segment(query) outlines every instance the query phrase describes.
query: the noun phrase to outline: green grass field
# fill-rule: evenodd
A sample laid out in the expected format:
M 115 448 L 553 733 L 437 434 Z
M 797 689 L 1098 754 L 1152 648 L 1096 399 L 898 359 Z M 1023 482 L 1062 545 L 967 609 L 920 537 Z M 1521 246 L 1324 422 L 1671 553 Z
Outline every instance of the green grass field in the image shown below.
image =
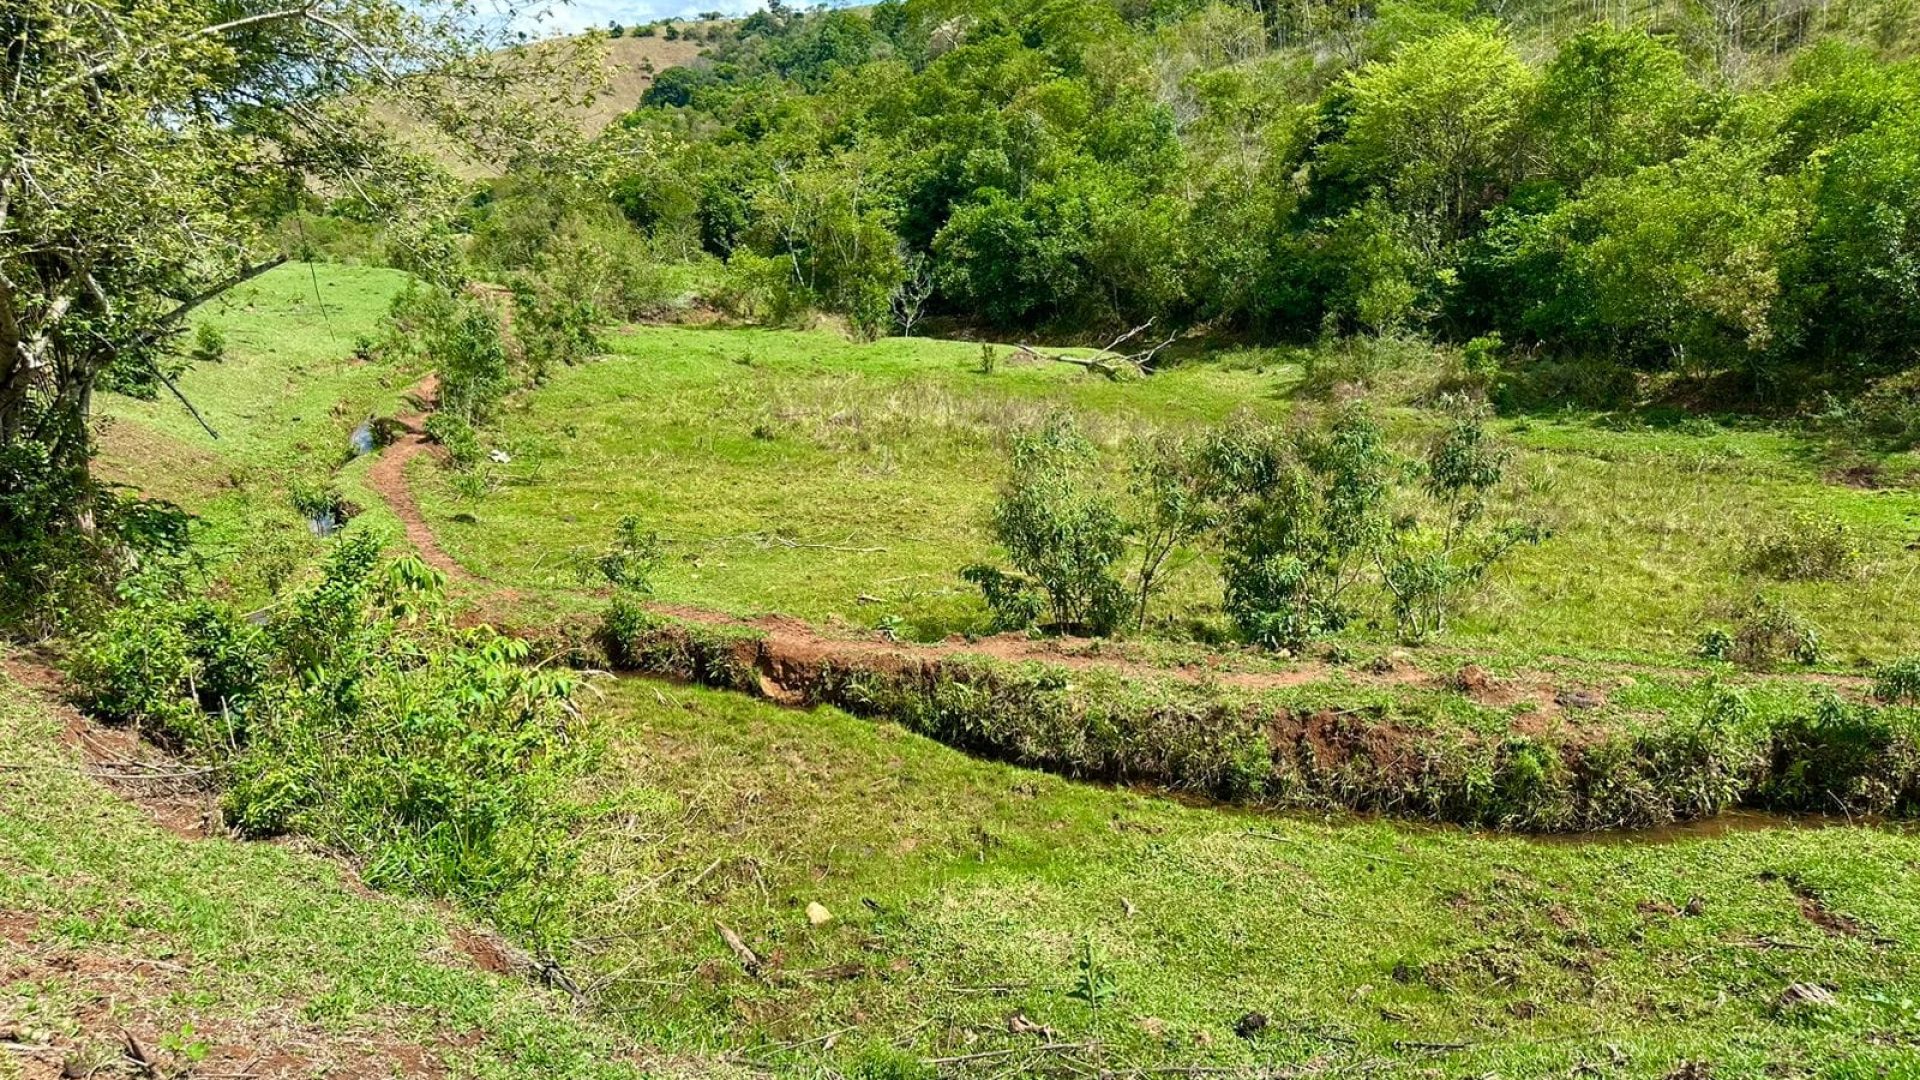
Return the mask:
M 980 626 L 983 607 L 957 569 L 994 553 L 984 520 L 1003 470 L 1004 434 L 1055 409 L 1072 409 L 1102 442 L 1117 443 L 1135 431 L 1224 421 L 1242 410 L 1273 420 L 1297 411 L 1298 367 L 1241 353 L 1224 363 L 1192 362 L 1141 381 L 1115 383 L 1062 363 L 1003 364 L 992 376 L 978 373 L 979 345 L 895 338 L 863 346 L 818 333 L 648 327 L 616 336 L 612 358 L 560 372 L 506 421 L 496 440 L 515 460 L 497 471 L 498 490 L 475 505 L 424 468 L 415 483 L 444 546 L 479 575 L 522 589 L 571 587 L 567 552 L 601 547 L 619 516 L 635 514 L 671 541 L 671 560 L 656 584 L 661 598 L 742 613 L 771 611 L 868 627 L 891 615 L 923 639 Z M 1911 646 L 1920 532 L 1920 492 L 1867 490 L 1831 480 L 1812 446 L 1788 433 L 1699 424 L 1680 430 L 1620 427 L 1573 416 L 1500 421 L 1495 427 L 1520 451 L 1506 499 L 1512 511 L 1550 526 L 1553 538 L 1506 563 L 1444 645 L 1493 654 L 1685 661 L 1705 627 L 1759 590 L 1786 599 L 1821 628 L 1835 663 L 1885 659 Z M 1739 568 L 1743 538 L 1797 512 L 1825 514 L 1853 528 L 1864 552 L 1859 572 L 1843 582 L 1781 583 L 1754 579 Z M 1186 556 L 1161 612 L 1206 618 L 1217 610 L 1220 586 L 1205 557 Z M 1417 450 L 1423 420 L 1410 409 L 1388 411 L 1408 451 Z M 1390 636 L 1361 626 L 1353 637 L 1384 643 Z
M 626 679 L 606 692 L 613 744 L 596 786 L 607 808 L 594 828 L 584 874 L 598 884 L 581 949 L 608 1001 L 646 1042 L 694 1048 L 802 1043 L 772 1056 L 796 1071 L 895 1056 L 912 1061 L 984 1052 L 977 1069 L 1067 1067 L 1250 1066 L 1342 1074 L 1564 1076 L 1586 1065 L 1610 1076 L 1668 1076 L 1685 1061 L 1711 1061 L 1715 1076 L 1856 1075 L 1920 1068 L 1920 973 L 1908 945 L 1920 931 L 1920 900 L 1911 871 L 1920 838 L 1875 828 L 1708 830 L 1637 842 L 1549 842 L 1353 820 L 1309 820 L 1200 808 L 970 760 L 925 739 L 826 709 L 800 713 L 710 692 Z M 750 977 L 715 933 L 716 920 L 737 932 L 768 966 Z M 1775 1008 L 1790 984 L 1831 987 L 1836 1006 Z M 1822 930 L 1802 910 L 1808 904 L 1851 917 L 1850 930 Z M 1250 1038 L 1234 1031 L 1250 1012 L 1268 1019 Z M 1012 1014 L 1052 1032 L 1011 1034 Z M 817 902 L 834 918 L 812 926 L 805 908 Z M 1045 1041 L 1086 1045 L 1054 1054 L 1033 1049 Z
M 595 682 L 586 722 L 607 744 L 582 793 L 593 809 L 563 915 L 574 937 L 565 962 L 606 1025 L 667 1063 L 726 1060 L 775 1075 L 1270 1075 L 1739 1077 L 1920 1075 L 1920 837 L 1891 826 L 1736 817 L 1658 835 L 1542 840 L 1358 818 L 1263 814 L 1181 802 L 977 760 L 889 724 L 637 678 Z M 896 340 L 858 346 L 822 333 L 644 327 L 614 335 L 612 357 L 563 371 L 516 402 L 487 443 L 509 452 L 488 496 L 470 501 L 424 457 L 411 478 L 442 545 L 490 586 L 513 587 L 524 613 L 596 609 L 569 566 L 631 512 L 673 541 L 656 589 L 662 601 L 871 626 L 892 615 L 922 637 L 975 627 L 981 606 L 954 571 L 993 552 L 982 520 L 999 477 L 1004 432 L 1053 408 L 1072 408 L 1109 445 L 1146 426 L 1216 422 L 1244 408 L 1274 419 L 1299 409 L 1300 370 L 1280 354 L 1238 353 L 1117 384 L 1060 364 L 1006 364 L 980 375 L 978 344 Z M 1699 704 L 1691 645 L 1715 609 L 1763 587 L 1818 621 L 1837 667 L 1911 650 L 1920 494 L 1835 483 L 1818 448 L 1784 431 L 1698 422 L 1676 429 L 1570 415 L 1499 421 L 1520 455 L 1509 503 L 1553 526 L 1554 538 L 1506 566 L 1456 630 L 1413 660 L 1445 670 L 1471 658 L 1499 671 L 1545 662 L 1610 689 L 1606 716 L 1627 720 Z M 246 1015 L 239 987 L 264 977 L 303 1019 L 362 1040 L 427 1041 L 480 1027 L 489 1037 L 450 1059 L 460 1075 L 586 1075 L 606 1044 L 494 977 L 436 966 L 437 912 L 353 895 L 327 863 L 282 848 L 174 839 L 81 777 L 0 772 L 0 913 L 33 912 L 35 940 L 187 964 L 195 980 L 140 1015 L 157 1032 L 196 1016 Z M 221 310 L 233 356 L 183 384 L 224 435 L 212 445 L 171 402 L 110 402 L 104 459 L 118 478 L 182 500 L 237 547 L 310 537 L 284 504 L 287 476 L 324 466 L 357 499 L 365 459 L 342 465 L 345 432 L 422 373 L 344 363 L 355 335 L 372 332 L 398 277 L 320 266 L 333 337 L 306 306 L 311 272 L 290 266 L 260 280 L 256 301 Z M 1846 520 L 1865 548 L 1859 575 L 1837 584 L 1758 584 L 1738 569 L 1742 533 L 1795 509 Z M 0 993 L 0 1021 L 29 1010 L 49 1029 L 80 1024 L 71 989 L 19 983 Z M 46 719 L 0 696 L 0 729 L 35 762 L 56 760 Z M 1188 560 L 1165 609 L 1212 618 L 1218 586 L 1203 558 Z M 1786 677 L 1749 688 L 1755 703 L 1804 699 L 1814 686 Z M 1411 448 L 1425 421 L 1393 405 L 1391 428 Z M 1358 692 L 1340 678 L 1292 692 L 1316 702 Z M 752 971 L 721 938 L 722 924 L 756 954 Z M 1361 626 L 1350 643 L 1384 651 L 1387 634 Z M 1196 645 L 1148 642 L 1140 648 L 1189 659 Z M 1462 698 L 1421 689 L 1434 709 L 1466 709 Z M 392 521 L 370 503 L 361 527 Z
M 621 1037 L 567 1014 L 563 998 L 528 987 L 515 977 L 483 972 L 454 939 L 467 931 L 460 919 L 439 906 L 371 895 L 330 859 L 289 846 L 179 836 L 87 775 L 80 756 L 63 744 L 64 719 L 11 678 L 0 677 L 0 929 L 0 1078 L 123 1074 L 123 1033 L 131 1033 L 153 1057 L 158 1076 L 316 1075 L 389 1076 L 457 1075 L 496 1077 L 617 1077 L 642 1075 Z

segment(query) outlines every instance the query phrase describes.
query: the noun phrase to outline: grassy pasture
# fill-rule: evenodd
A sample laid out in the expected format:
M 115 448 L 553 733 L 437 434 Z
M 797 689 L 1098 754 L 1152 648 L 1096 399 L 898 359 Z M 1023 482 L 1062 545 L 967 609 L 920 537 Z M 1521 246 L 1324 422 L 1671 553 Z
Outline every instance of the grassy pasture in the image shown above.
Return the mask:
M 566 1014 L 561 999 L 477 966 L 459 943 L 472 930 L 436 905 L 370 895 L 335 862 L 292 846 L 181 836 L 83 774 L 80 756 L 63 743 L 66 718 L 0 671 L 0 738 L 7 760 L 0 772 L 0 1079 L 19 1080 L 67 1075 L 438 1076 L 617 1078 L 645 1075 L 611 1030 Z M 123 1031 L 137 1037 L 161 1073 L 122 1071 Z M 655 1075 L 709 1075 L 662 1061 Z
M 735 1053 L 782 1075 L 922 1076 L 931 1058 L 980 1076 L 1048 1068 L 1265 1067 L 1331 1074 L 1667 1076 L 1696 1061 L 1720 1077 L 1905 1075 L 1920 1072 L 1920 901 L 1911 884 L 1920 844 L 1908 831 L 1866 824 L 1811 828 L 1742 817 L 1653 836 L 1545 841 L 1369 819 L 1242 812 L 1077 782 L 971 758 L 893 725 L 640 679 L 618 679 L 588 697 L 589 723 L 608 743 L 584 793 L 596 807 L 563 913 L 575 942 L 565 962 L 609 1023 L 671 1064 Z M 675 602 L 871 625 L 891 613 L 925 636 L 970 626 L 979 608 L 952 571 L 991 550 L 982 525 L 1007 427 L 1068 406 L 1108 445 L 1141 425 L 1216 422 L 1244 407 L 1275 418 L 1295 411 L 1301 371 L 1283 354 L 1235 354 L 1117 385 L 1060 364 L 1006 365 L 980 375 L 978 345 L 917 340 L 858 345 L 816 333 L 643 328 L 617 334 L 611 358 L 564 371 L 516 404 L 492 440 L 512 455 L 490 496 L 468 502 L 423 458 L 413 479 L 442 543 L 475 572 L 517 589 L 530 610 L 597 607 L 565 570 L 568 549 L 598 547 L 619 515 L 636 512 L 676 542 L 658 592 Z M 1755 587 L 1737 568 L 1741 530 L 1794 508 L 1846 519 L 1864 540 L 1863 572 L 1845 583 L 1764 586 L 1815 616 L 1840 662 L 1910 649 L 1915 494 L 1835 484 L 1810 446 L 1776 431 L 1701 423 L 1673 429 L 1534 415 L 1499 422 L 1521 453 L 1511 498 L 1555 527 L 1555 539 L 1515 560 L 1452 636 L 1415 659 L 1442 669 L 1472 658 L 1500 672 L 1566 652 L 1576 679 L 1610 683 L 1607 717 L 1684 713 L 1703 691 L 1693 672 L 1644 673 L 1610 660 L 1682 660 L 1705 611 Z M 479 1076 L 555 1067 L 585 1045 L 460 982 L 408 982 L 424 923 L 394 933 L 280 848 L 174 841 L 75 778 L 0 789 L 0 908 L 101 922 L 103 888 L 216 912 L 305 910 L 302 921 L 235 922 L 290 940 L 287 950 L 337 949 L 336 968 L 280 975 L 289 1001 L 346 989 L 345 1029 L 431 1038 L 487 1008 L 505 1033 L 455 1065 Z M 210 445 L 173 403 L 110 402 L 106 454 L 121 478 L 177 493 L 217 534 L 256 539 L 303 528 L 284 507 L 287 475 L 337 467 L 351 419 L 389 406 L 419 373 L 339 363 L 399 282 L 369 279 L 363 304 L 328 309 L 336 338 L 303 309 L 309 271 L 286 267 L 259 284 L 282 302 L 226 311 L 231 358 L 185 383 L 227 438 Z M 200 928 L 181 938 L 134 927 L 134 945 L 206 958 L 197 992 L 151 1013 L 159 1031 L 226 1008 L 264 945 Z M 1357 699 L 1494 726 L 1507 718 L 1443 691 L 1367 691 L 1337 680 L 1293 692 L 1304 703 Z M 1181 574 L 1170 603 L 1204 613 L 1216 586 L 1197 559 Z M 1747 687 L 1756 709 L 1798 707 L 1813 687 L 1781 678 Z M 3 1001 L 70 1024 L 73 1006 L 30 987 Z M 733 929 L 765 964 L 749 975 L 715 927 Z M 1796 983 L 1826 988 L 1833 1004 L 1781 1004 Z M 1398 407 L 1387 418 L 1410 448 L 1424 421 Z M 271 408 L 220 382 L 231 372 L 253 379 Z M 1165 641 L 1141 649 L 1180 660 L 1198 647 Z M 1385 636 L 1361 627 L 1361 651 L 1386 648 Z M 336 477 L 354 498 L 362 460 Z
M 868 627 L 890 617 L 923 639 L 978 627 L 983 607 L 955 571 L 994 552 L 983 522 L 1003 469 L 1000 447 L 1007 431 L 1055 409 L 1073 409 L 1099 441 L 1115 447 L 1134 431 L 1222 422 L 1243 411 L 1274 420 L 1314 406 L 1295 395 L 1301 372 L 1287 352 L 1230 354 L 1121 384 L 1057 363 L 1006 364 L 982 375 L 979 344 L 896 338 L 861 346 L 822 333 L 641 327 L 615 336 L 611 358 L 559 373 L 506 420 L 497 439 L 515 460 L 497 472 L 498 491 L 470 504 L 427 469 L 415 478 L 425 507 L 448 550 L 479 574 L 522 589 L 567 589 L 574 583 L 565 552 L 597 548 L 622 514 L 636 514 L 672 541 L 672 560 L 657 582 L 662 598 L 742 613 L 771 611 Z M 1660 428 L 1571 415 L 1502 419 L 1495 427 L 1518 450 L 1505 502 L 1552 528 L 1553 538 L 1506 563 L 1444 644 L 1480 654 L 1685 662 L 1703 630 L 1757 591 L 1785 599 L 1821 628 L 1834 664 L 1885 659 L 1911 647 L 1920 540 L 1920 493 L 1910 487 L 1873 491 L 1832 478 L 1816 447 L 1780 430 L 1709 423 Z M 1853 528 L 1863 552 L 1858 572 L 1839 582 L 1785 583 L 1756 579 L 1740 567 L 1746 539 L 1798 511 L 1830 516 Z M 1207 619 L 1218 609 L 1218 583 L 1204 555 L 1186 553 L 1160 612 Z M 1416 409 L 1384 410 L 1404 449 L 1416 452 L 1431 418 Z M 1388 643 L 1379 625 L 1354 630 L 1356 641 Z
M 630 679 L 609 688 L 603 711 L 614 740 L 594 787 L 605 808 L 582 867 L 596 887 L 582 909 L 581 965 L 642 1040 L 672 1047 L 748 1046 L 791 1073 L 987 1052 L 969 1071 L 1043 1066 L 1040 1042 L 1099 1045 L 1061 1053 L 1079 1066 L 1260 1066 L 1339 1075 L 1376 1068 L 1385 1075 L 1564 1076 L 1585 1064 L 1608 1076 L 1668 1076 L 1685 1061 L 1712 1062 L 1715 1076 L 1856 1075 L 1920 1068 L 1912 942 L 1920 906 L 1908 868 L 1920 852 L 1912 834 L 1867 827 L 1701 831 L 1623 842 L 1546 842 L 1376 821 L 1262 815 L 1195 806 L 968 759 L 923 738 L 826 708 L 797 713 L 721 693 Z M 1834 988 L 1838 1006 L 1802 1011 L 1774 1006 L 1795 981 Z M 768 965 L 750 977 L 715 932 L 717 921 L 735 931 Z M 1806 896 L 1870 929 L 1830 932 L 1807 920 Z M 1096 1009 L 1075 994 L 1089 947 L 1096 981 L 1112 988 Z M 1010 1033 L 1012 1015 L 1051 1029 L 1051 1035 Z M 1250 1012 L 1268 1019 L 1247 1038 L 1234 1032 Z M 812 926 L 806 905 L 821 904 L 834 919 Z

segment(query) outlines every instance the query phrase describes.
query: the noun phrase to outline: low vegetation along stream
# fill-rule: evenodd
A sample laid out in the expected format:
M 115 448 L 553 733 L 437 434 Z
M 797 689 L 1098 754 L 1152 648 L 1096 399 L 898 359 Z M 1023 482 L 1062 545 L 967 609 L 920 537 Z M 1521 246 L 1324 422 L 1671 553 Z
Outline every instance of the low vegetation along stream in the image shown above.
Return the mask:
M 1920 404 L 1912 355 L 1920 118 L 1913 13 L 1880 0 L 1597 9 L 1404 1 L 1345 11 L 1221 2 L 927 0 L 670 17 L 538 39 L 458 5 L 320 0 L 293 8 L 176 0 L 113 10 L 28 4 L 3 16 L 0 307 L 0 1077 L 706 1077 L 1876 1077 L 1920 1074 Z

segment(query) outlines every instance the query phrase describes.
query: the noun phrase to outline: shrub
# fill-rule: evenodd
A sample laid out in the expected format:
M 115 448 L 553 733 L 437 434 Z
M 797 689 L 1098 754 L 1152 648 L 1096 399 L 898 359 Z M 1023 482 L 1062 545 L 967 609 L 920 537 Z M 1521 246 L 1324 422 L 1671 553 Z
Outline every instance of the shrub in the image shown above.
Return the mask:
M 1880 380 L 1852 400 L 1846 412 L 1843 427 L 1851 435 L 1861 435 L 1889 450 L 1904 451 L 1920 445 L 1920 366 Z
M 1201 446 L 1177 435 L 1161 434 L 1135 440 L 1129 448 L 1130 525 L 1139 549 L 1139 561 L 1133 578 L 1137 627 L 1144 628 L 1153 595 L 1162 583 L 1162 573 L 1174 552 L 1209 531 L 1215 523 L 1215 509 L 1211 499 L 1211 484 Z
M 513 338 L 519 349 L 526 378 L 537 384 L 544 381 L 555 368 L 583 362 L 603 348 L 596 330 L 602 318 L 590 297 L 570 287 L 578 282 L 553 283 L 531 275 L 520 275 L 513 286 Z
M 1016 574 L 1009 574 L 988 564 L 973 564 L 961 569 L 961 577 L 981 590 L 992 618 L 992 628 L 997 631 L 1022 630 L 1036 625 L 1046 610 L 1046 600 L 1032 582 Z
M 1920 742 L 1916 741 L 1915 717 L 1911 711 L 1850 704 L 1829 693 L 1812 711 L 1789 718 L 1775 726 L 1768 770 L 1755 789 L 1755 802 L 1777 809 L 1824 813 L 1885 813 L 1910 810 L 1920 792 Z
M 383 561 L 376 540 L 354 534 L 333 548 L 315 576 L 292 592 L 261 628 L 196 595 L 179 575 L 143 578 L 121 609 L 74 654 L 73 677 L 84 701 L 106 720 L 137 724 L 215 766 L 230 782 L 222 803 L 232 825 L 255 836 L 297 831 L 364 860 L 369 880 L 431 895 L 464 898 L 517 929 L 543 933 L 542 918 L 569 851 L 564 780 L 580 766 L 584 749 L 570 728 L 573 675 L 527 665 L 527 646 L 484 629 L 458 630 L 439 601 L 440 577 L 413 558 Z
M 1920 705 L 1920 656 L 1906 656 L 1881 666 L 1875 671 L 1873 693 L 1876 700 L 1886 704 L 1909 705 Z
M 605 549 L 597 555 L 584 561 L 580 577 L 587 582 L 600 582 L 615 588 L 643 594 L 652 592 L 651 578 L 663 558 L 663 544 L 656 531 L 644 530 L 642 521 L 635 515 L 625 515 L 616 523 L 613 539 Z
M 189 359 L 195 363 L 219 363 L 224 361 L 226 354 L 226 338 L 216 325 L 202 321 L 195 328 L 193 343 L 189 351 Z
M 483 455 L 478 435 L 469 421 L 456 413 L 436 412 L 428 417 L 425 426 L 427 436 L 446 450 L 449 462 L 456 468 L 467 469 L 479 463 Z
M 1015 567 L 1046 600 L 1051 630 L 1110 633 L 1124 610 L 1125 592 L 1113 569 L 1124 551 L 1125 527 L 1115 504 L 1093 475 L 1097 460 L 1092 445 L 1080 434 L 1069 416 L 1056 413 L 1037 429 L 1015 436 L 1010 453 L 1010 470 L 992 514 L 991 528 Z M 990 581 L 1006 596 L 1013 587 L 1007 575 L 990 578 L 976 573 L 976 584 Z M 1004 608 L 995 615 L 1003 624 L 1013 608 Z
M 1432 508 L 1426 513 L 1408 512 L 1395 521 L 1378 553 L 1382 583 L 1391 597 L 1396 624 L 1403 640 L 1422 642 L 1444 630 L 1447 617 L 1498 561 L 1519 544 L 1537 542 L 1544 534 L 1536 527 L 1514 521 L 1489 526 L 1483 521 L 1487 497 L 1502 479 L 1508 452 L 1490 442 L 1478 409 L 1456 402 L 1457 418 L 1430 446 L 1425 465 L 1423 491 Z
M 1345 599 L 1387 530 L 1388 477 L 1393 462 L 1378 428 L 1363 410 L 1348 407 L 1320 431 L 1290 436 L 1275 429 L 1240 425 L 1215 433 L 1204 452 L 1214 488 L 1223 502 L 1222 531 L 1225 607 L 1248 639 L 1269 647 L 1298 649 L 1314 637 L 1343 628 L 1351 614 Z
M 1703 636 L 1700 651 L 1705 658 L 1726 660 L 1749 668 L 1765 668 L 1786 660 L 1805 665 L 1818 664 L 1822 656 L 1817 629 L 1782 602 L 1757 594 L 1736 612 L 1734 629 L 1710 628 Z
M 113 602 L 116 588 L 131 571 L 181 558 L 188 544 L 188 518 L 178 507 L 163 501 L 129 497 L 115 488 L 93 484 L 83 473 L 61 466 L 48 442 L 22 440 L 0 448 L 0 634 L 36 637 L 82 626 Z
M 394 299 L 388 315 L 387 343 L 382 351 L 395 355 L 413 357 L 435 366 L 439 374 L 439 412 L 450 414 L 471 423 L 483 423 L 512 387 L 512 374 L 497 318 L 475 298 L 436 287 L 411 284 Z
M 1787 521 L 1748 541 L 1742 554 L 1741 565 L 1744 572 L 1789 581 L 1833 581 L 1846 576 L 1857 563 L 1858 553 L 1852 532 L 1845 524 L 1830 518 L 1806 514 L 1795 514 Z

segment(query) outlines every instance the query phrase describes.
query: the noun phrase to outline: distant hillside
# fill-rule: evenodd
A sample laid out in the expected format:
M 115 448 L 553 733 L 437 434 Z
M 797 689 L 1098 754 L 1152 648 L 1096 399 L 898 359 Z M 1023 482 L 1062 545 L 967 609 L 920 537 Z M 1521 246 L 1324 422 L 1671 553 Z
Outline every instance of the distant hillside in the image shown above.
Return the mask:
M 684 36 L 670 40 L 656 33 L 650 36 L 624 36 L 606 40 L 607 89 L 590 104 L 570 111 L 585 134 L 595 135 L 638 105 L 642 96 L 661 71 L 694 63 L 711 42 Z M 399 130 L 412 132 L 414 144 L 433 150 L 452 172 L 465 181 L 497 175 L 503 170 L 497 163 L 477 161 L 428 128 L 395 111 L 378 109 Z
M 709 43 L 684 37 L 674 40 L 655 35 L 648 37 L 625 36 L 607 41 L 609 91 L 579 114 L 583 129 L 591 134 L 602 130 L 620 116 L 637 106 L 641 97 L 660 71 L 692 63 Z

